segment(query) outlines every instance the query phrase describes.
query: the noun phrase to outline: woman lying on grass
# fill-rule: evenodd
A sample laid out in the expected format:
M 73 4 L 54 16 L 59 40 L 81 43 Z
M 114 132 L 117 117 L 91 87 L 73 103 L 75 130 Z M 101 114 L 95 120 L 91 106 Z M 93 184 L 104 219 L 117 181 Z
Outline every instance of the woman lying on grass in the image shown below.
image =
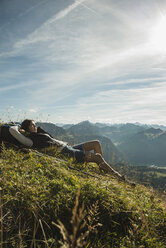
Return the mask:
M 31 120 L 27 119 L 22 122 L 20 132 L 26 136 L 25 139 L 29 139 L 29 146 L 33 148 L 43 148 L 52 146 L 56 146 L 56 147 L 61 154 L 68 155 L 71 157 L 75 158 L 77 162 L 94 162 L 98 164 L 100 168 L 107 172 L 112 174 L 121 180 L 126 181 L 125 177 L 120 174 L 116 171 L 104 160 L 103 155 L 102 149 L 100 144 L 99 141 L 95 140 L 90 141 L 73 146 L 69 146 L 66 142 L 60 141 L 54 138 L 48 133 L 39 127 L 38 128 L 33 120 Z M 12 135 L 16 138 L 15 133 L 15 127 L 13 127 L 13 130 L 11 130 Z

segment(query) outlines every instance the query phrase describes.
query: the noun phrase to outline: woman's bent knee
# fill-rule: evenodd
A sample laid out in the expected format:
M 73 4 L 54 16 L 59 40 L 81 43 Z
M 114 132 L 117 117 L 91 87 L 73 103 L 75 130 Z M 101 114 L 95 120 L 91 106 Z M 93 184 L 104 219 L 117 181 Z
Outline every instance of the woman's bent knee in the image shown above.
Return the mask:
M 100 144 L 100 141 L 98 140 L 94 140 L 95 143 Z
M 100 144 L 99 140 L 94 140 L 91 142 L 95 145 L 93 146 L 100 146 Z

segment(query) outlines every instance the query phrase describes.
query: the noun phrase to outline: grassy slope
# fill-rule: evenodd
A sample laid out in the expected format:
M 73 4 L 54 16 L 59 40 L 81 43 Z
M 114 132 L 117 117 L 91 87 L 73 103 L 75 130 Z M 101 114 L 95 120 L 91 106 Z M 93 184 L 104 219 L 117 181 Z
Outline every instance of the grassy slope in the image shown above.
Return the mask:
M 96 164 L 76 164 L 71 160 L 57 161 L 53 158 L 42 156 L 41 158 L 32 152 L 27 154 L 11 149 L 4 151 L 0 157 L 0 171 L 1 175 L 0 180 L 1 194 L 3 222 L 0 227 L 3 228 L 3 247 L 28 247 L 26 248 L 35 247 L 60 247 L 59 240 L 63 238 L 60 234 L 59 229 L 55 224 L 60 218 L 69 233 L 73 233 L 72 228 L 77 223 L 73 221 L 73 226 L 70 222 L 75 201 L 78 190 L 80 187 L 79 206 L 84 202 L 85 209 L 88 213 L 82 217 L 77 215 L 77 220 L 85 219 L 85 226 L 76 229 L 87 236 L 85 244 L 79 247 L 122 247 L 141 248 L 145 247 L 164 248 L 166 243 L 166 220 L 165 203 L 158 199 L 152 189 L 148 189 L 138 184 L 135 188 L 118 181 L 111 176 L 107 175 L 101 175 Z M 80 170 L 80 171 L 69 169 L 68 165 Z M 55 150 L 49 150 L 51 154 L 55 155 Z M 97 177 L 88 176 L 85 172 L 95 176 Z M 97 231 L 97 235 L 93 233 L 93 229 Z M 99 222 L 103 226 L 98 226 Z M 86 233 L 88 229 L 89 235 Z

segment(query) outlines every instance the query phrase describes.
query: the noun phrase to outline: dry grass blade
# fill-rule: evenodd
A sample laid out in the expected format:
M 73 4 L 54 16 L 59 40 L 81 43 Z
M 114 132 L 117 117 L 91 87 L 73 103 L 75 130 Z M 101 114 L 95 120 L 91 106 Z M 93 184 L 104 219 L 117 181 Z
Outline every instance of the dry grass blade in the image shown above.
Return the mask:
M 48 247 L 46 248 L 50 248 L 49 247 L 46 237 L 44 229 L 42 223 L 41 219 L 39 219 L 39 221 L 43 234 L 46 246 Z
M 33 211 L 34 219 L 33 234 L 33 236 L 30 248 L 36 247 L 36 239 L 35 238 L 37 231 L 39 223 L 38 221 L 37 223 L 38 218 L 37 217 L 37 212 L 35 211 Z
M 57 224 L 53 222 L 51 223 L 54 225 L 58 227 L 59 228 L 63 238 L 63 242 L 60 241 L 59 243 L 63 245 L 61 247 L 65 248 L 69 248 L 70 246 L 70 238 L 67 230 L 63 224 L 59 219 L 58 222 L 60 224 Z
M 76 246 L 77 240 L 77 234 L 81 231 L 82 231 L 86 224 L 84 220 L 85 217 L 87 213 L 84 206 L 84 202 L 80 208 L 77 207 L 79 207 L 79 203 L 80 189 L 79 189 L 76 196 L 75 205 L 72 212 L 72 217 L 71 221 L 73 232 L 70 236 L 71 240 L 71 247 L 73 248 L 78 246 Z
M 70 235 L 64 224 L 59 220 L 58 219 L 58 224 L 54 223 L 53 224 L 57 226 L 59 228 L 63 238 L 63 242 L 60 242 L 61 246 L 61 248 L 81 248 L 86 244 L 86 240 L 90 233 L 90 232 L 94 232 L 96 229 L 100 224 L 98 223 L 94 225 L 93 223 L 94 219 L 98 214 L 97 211 L 98 210 L 97 203 L 92 206 L 92 207 L 88 209 L 89 211 L 88 213 L 85 209 L 84 202 L 80 208 L 79 207 L 79 203 L 80 189 L 79 189 L 76 196 L 75 204 L 72 211 L 72 216 L 71 220 L 72 228 L 72 232 Z

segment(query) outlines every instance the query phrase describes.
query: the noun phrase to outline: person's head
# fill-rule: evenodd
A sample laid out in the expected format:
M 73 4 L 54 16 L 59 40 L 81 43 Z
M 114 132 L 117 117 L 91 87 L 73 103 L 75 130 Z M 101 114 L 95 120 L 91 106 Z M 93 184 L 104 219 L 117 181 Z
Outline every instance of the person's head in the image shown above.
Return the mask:
M 33 133 L 31 132 L 37 132 L 37 127 L 34 121 L 35 120 L 26 119 L 22 122 L 21 127 L 21 129 L 23 129 L 27 132 Z

